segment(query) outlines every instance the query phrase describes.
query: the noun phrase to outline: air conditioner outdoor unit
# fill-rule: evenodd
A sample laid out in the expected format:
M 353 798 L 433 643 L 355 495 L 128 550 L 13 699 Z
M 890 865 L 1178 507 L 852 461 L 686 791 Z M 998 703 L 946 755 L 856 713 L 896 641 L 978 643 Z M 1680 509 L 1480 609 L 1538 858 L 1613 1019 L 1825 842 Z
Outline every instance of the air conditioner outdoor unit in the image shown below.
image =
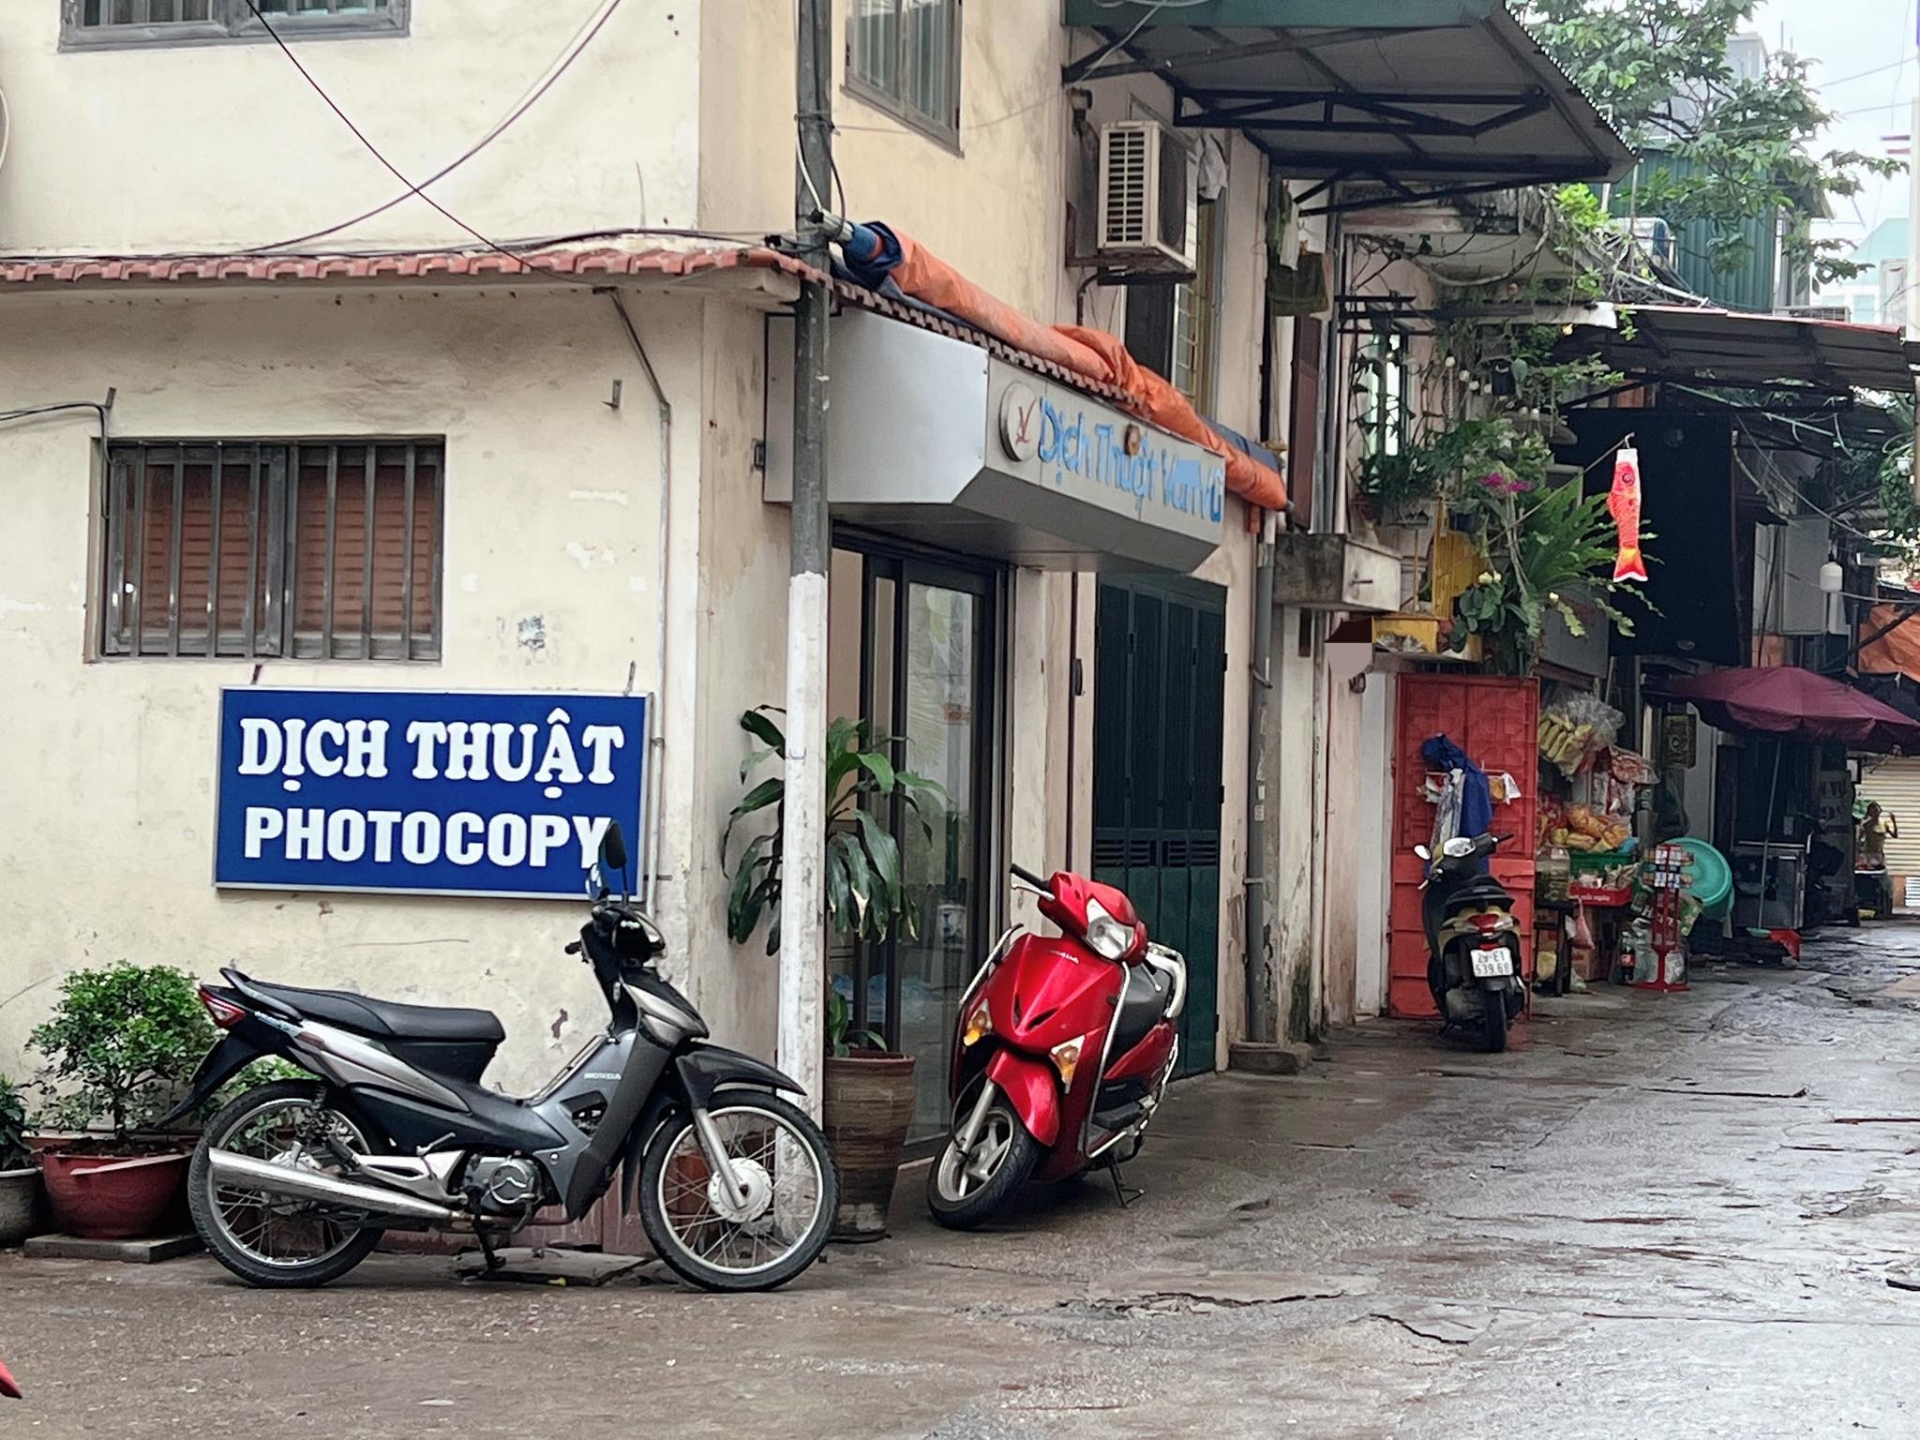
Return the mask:
M 1635 217 L 1631 222 L 1632 235 L 1641 243 L 1656 262 L 1672 265 L 1676 258 L 1676 250 L 1672 229 L 1667 221 L 1659 217 Z
M 1100 133 L 1097 250 L 1100 261 L 1137 272 L 1191 274 L 1194 268 L 1190 219 L 1197 203 L 1195 167 L 1187 143 L 1167 127 L 1151 120 L 1107 123 Z

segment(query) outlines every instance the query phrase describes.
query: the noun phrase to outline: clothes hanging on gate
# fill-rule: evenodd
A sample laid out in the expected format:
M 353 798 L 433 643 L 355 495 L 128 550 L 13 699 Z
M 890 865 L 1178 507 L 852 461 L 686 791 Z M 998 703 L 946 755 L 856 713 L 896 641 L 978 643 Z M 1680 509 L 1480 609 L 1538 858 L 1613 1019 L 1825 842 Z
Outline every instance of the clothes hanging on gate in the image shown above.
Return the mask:
M 1421 756 L 1431 769 L 1445 773 L 1460 772 L 1461 780 L 1460 810 L 1456 834 L 1469 838 L 1476 838 L 1489 832 L 1492 826 L 1493 807 L 1490 783 L 1486 774 L 1463 749 L 1442 732 L 1422 743 Z

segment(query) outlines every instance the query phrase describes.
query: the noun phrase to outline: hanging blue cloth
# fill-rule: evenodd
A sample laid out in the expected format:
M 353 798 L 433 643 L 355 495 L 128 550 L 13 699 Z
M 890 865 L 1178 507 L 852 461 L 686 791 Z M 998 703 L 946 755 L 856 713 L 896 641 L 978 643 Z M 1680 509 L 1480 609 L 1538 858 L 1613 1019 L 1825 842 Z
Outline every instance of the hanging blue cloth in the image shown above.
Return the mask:
M 1428 766 L 1435 771 L 1450 772 L 1458 768 L 1464 776 L 1459 835 L 1474 839 L 1488 833 L 1492 827 L 1493 806 L 1489 781 L 1484 771 L 1451 739 L 1442 732 L 1422 744 L 1421 755 Z

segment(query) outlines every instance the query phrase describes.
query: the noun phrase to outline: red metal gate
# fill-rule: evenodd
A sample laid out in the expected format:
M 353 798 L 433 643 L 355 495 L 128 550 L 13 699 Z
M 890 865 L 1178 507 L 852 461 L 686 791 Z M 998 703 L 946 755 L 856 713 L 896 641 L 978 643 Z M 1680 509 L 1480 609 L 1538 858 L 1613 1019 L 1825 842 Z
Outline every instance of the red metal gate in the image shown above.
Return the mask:
M 1519 784 L 1521 799 L 1495 806 L 1493 831 L 1516 837 L 1492 862 L 1493 875 L 1513 894 L 1522 937 L 1532 936 L 1538 715 L 1538 685 L 1531 679 L 1436 673 L 1399 676 L 1393 785 L 1395 824 L 1392 838 L 1388 1008 L 1391 1016 L 1428 1018 L 1436 1014 L 1426 980 L 1427 949 L 1421 913 L 1423 865 L 1413 848 L 1430 840 L 1435 808 L 1421 795 L 1428 771 L 1419 751 L 1433 735 L 1446 733 L 1489 774 L 1509 772 Z M 1532 978 L 1533 958 L 1530 943 L 1524 944 L 1526 975 Z

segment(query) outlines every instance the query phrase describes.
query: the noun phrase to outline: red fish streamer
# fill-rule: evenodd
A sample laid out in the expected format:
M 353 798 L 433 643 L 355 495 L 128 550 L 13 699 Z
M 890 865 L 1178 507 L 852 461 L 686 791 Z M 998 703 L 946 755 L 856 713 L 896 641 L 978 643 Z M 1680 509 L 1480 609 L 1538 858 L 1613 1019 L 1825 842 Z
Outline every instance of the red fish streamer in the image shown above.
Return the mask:
M 1608 502 L 1608 510 L 1616 525 L 1619 540 L 1613 577 L 1614 581 L 1647 581 L 1648 577 L 1640 547 L 1641 481 L 1637 449 L 1623 446 L 1617 453 L 1613 482 Z

